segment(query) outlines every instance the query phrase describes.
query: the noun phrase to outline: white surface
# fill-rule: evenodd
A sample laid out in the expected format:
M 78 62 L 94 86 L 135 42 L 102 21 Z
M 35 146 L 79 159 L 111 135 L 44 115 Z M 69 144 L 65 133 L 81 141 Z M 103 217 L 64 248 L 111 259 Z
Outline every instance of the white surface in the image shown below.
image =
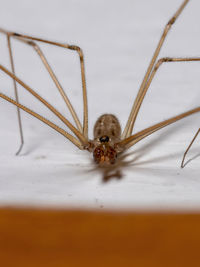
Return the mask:
M 200 207 L 200 158 L 193 159 L 184 170 L 180 169 L 182 156 L 188 144 L 199 126 L 199 113 L 162 130 L 142 141 L 130 150 L 134 162 L 121 169 L 122 179 L 113 179 L 106 183 L 102 183 L 102 174 L 100 170 L 93 170 L 92 154 L 80 151 L 68 141 L 48 127 L 23 112 L 22 114 L 25 139 L 25 145 L 20 157 L 14 156 L 19 144 L 19 138 L 15 107 L 0 99 L 0 204 L 20 205 L 51 205 L 81 208 L 110 208 L 179 209 Z M 123 128 L 128 117 L 133 101 L 164 26 L 183 0 L 158 1 L 160 0 L 88 1 L 49 1 L 45 0 L 23 1 L 2 0 L 0 12 L 0 26 L 9 30 L 49 39 L 78 45 L 82 47 L 85 55 L 88 92 L 90 136 L 92 139 L 92 128 L 98 116 L 104 113 L 113 113 L 118 116 Z M 141 108 L 136 124 L 135 131 L 141 130 L 153 124 L 199 105 L 199 83 L 200 63 L 171 63 L 163 65 L 156 76 Z M 169 34 L 160 56 L 200 56 L 199 12 L 200 4 L 199 0 L 191 0 Z M 17 73 L 21 78 L 57 107 L 62 112 L 71 119 L 64 104 L 34 51 L 14 40 L 13 43 Z M 82 116 L 82 102 L 79 61 L 77 56 L 74 52 L 41 45 L 79 115 Z M 19 88 L 21 102 L 63 126 L 51 113 L 23 89 Z M 0 36 L 0 63 L 9 66 L 5 37 Z M 12 82 L 1 73 L 1 91 L 13 97 Z M 200 153 L 199 138 L 189 153 L 190 158 Z

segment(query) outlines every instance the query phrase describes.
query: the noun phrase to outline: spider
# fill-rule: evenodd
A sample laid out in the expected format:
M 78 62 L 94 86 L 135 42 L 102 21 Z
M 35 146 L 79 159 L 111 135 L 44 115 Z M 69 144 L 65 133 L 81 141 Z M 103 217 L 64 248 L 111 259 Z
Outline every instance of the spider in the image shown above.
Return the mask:
M 189 0 L 184 0 L 174 15 L 166 25 L 154 53 L 146 72 L 133 105 L 125 127 L 122 133 L 119 121 L 115 115 L 109 114 L 105 114 L 99 117 L 96 122 L 94 128 L 94 140 L 88 139 L 88 113 L 87 96 L 85 72 L 84 56 L 81 48 L 75 45 L 71 45 L 52 41 L 0 29 L 1 34 L 6 34 L 11 66 L 11 71 L 0 64 L 0 70 L 5 73 L 13 79 L 16 99 L 12 99 L 5 95 L 0 93 L 1 98 L 17 106 L 19 124 L 21 139 L 21 145 L 17 153 L 18 155 L 22 148 L 24 142 L 21 122 L 20 109 L 30 114 L 49 126 L 65 137 L 81 150 L 86 150 L 92 153 L 95 163 L 99 166 L 111 166 L 116 164 L 118 155 L 124 152 L 138 142 L 162 128 L 190 115 L 200 111 L 200 107 L 198 107 L 158 123 L 135 134 L 132 134 L 133 128 L 142 103 L 158 69 L 162 66 L 163 63 L 182 62 L 200 61 L 200 58 L 196 57 L 182 58 L 166 57 L 158 59 L 159 54 L 168 33 L 171 28 L 185 7 Z M 48 102 L 15 75 L 15 70 L 11 45 L 11 38 L 14 38 L 21 42 L 33 47 L 40 58 L 68 107 L 76 126 L 75 126 Z M 38 44 L 40 42 L 55 46 L 61 47 L 65 49 L 69 49 L 78 53 L 80 61 L 83 101 L 83 123 L 81 123 L 71 103 L 59 82 Z M 52 122 L 25 106 L 19 103 L 17 88 L 17 84 L 19 84 L 47 107 L 71 130 L 74 136 L 70 134 Z

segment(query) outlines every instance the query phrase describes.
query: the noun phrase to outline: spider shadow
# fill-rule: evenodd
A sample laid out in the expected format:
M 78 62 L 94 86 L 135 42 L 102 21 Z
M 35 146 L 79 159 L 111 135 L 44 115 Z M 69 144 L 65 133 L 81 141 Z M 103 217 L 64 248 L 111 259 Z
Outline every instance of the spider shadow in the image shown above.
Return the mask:
M 29 139 L 31 139 L 31 142 L 24 142 L 24 143 L 20 152 L 17 156 L 25 156 L 29 155 L 34 152 L 38 150 L 38 148 L 42 147 L 46 141 L 47 143 L 49 139 L 50 140 L 53 140 L 49 138 L 47 138 L 46 132 L 45 132 L 41 134 L 39 138 L 37 135 L 29 136 Z
M 182 168 L 186 167 L 190 162 L 200 157 L 200 153 L 197 154 L 191 158 L 186 161 Z
M 112 165 L 103 165 L 101 166 L 97 165 L 93 168 L 87 171 L 87 172 L 100 171 L 102 175 L 102 182 L 105 183 L 111 180 L 111 179 L 115 179 L 119 180 L 123 178 L 124 175 L 123 174 L 122 169 L 124 169 L 129 166 L 133 161 L 134 163 L 134 159 L 132 159 L 128 161 L 125 160 L 127 157 L 133 154 L 133 152 L 126 154 L 119 156 L 119 157 L 116 164 Z

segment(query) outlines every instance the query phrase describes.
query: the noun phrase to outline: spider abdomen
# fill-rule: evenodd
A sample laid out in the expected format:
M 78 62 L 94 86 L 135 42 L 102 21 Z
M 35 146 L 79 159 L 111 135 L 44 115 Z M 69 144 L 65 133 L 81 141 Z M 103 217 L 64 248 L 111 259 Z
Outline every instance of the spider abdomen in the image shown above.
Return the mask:
M 94 140 L 97 140 L 101 142 L 110 142 L 115 143 L 119 141 L 120 139 L 121 133 L 121 129 L 119 121 L 114 115 L 110 114 L 104 114 L 98 118 L 95 124 L 94 129 Z

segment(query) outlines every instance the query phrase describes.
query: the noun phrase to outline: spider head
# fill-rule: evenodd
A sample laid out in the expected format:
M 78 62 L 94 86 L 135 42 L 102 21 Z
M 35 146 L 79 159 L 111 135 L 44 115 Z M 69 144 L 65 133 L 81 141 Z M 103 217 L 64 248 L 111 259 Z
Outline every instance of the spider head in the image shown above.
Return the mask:
M 116 162 L 117 154 L 116 150 L 106 142 L 103 142 L 103 143 L 99 145 L 96 147 L 95 148 L 93 152 L 94 161 L 98 164 L 103 165 L 111 165 L 115 163 Z

